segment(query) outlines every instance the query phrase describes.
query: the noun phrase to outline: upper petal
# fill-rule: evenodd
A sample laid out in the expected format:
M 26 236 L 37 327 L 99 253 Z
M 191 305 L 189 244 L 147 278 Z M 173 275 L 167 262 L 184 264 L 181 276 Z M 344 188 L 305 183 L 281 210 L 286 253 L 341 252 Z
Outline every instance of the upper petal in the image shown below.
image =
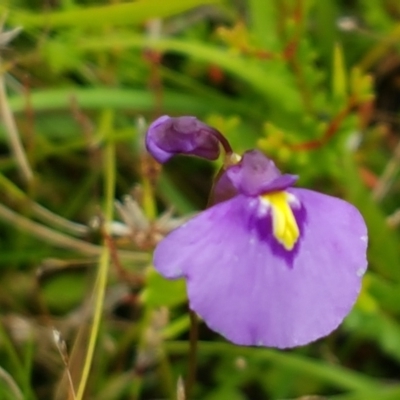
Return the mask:
M 283 190 L 292 185 L 296 182 L 297 176 L 288 174 L 282 175 L 281 173 L 276 167 L 273 161 L 269 159 L 263 154 L 257 150 L 252 150 L 246 152 L 243 156 L 242 160 L 237 164 L 230 167 L 226 170 L 226 173 L 233 185 L 237 188 L 239 192 L 248 196 L 255 196 L 267 192 Z
M 190 307 L 200 315 L 210 327 L 235 343 L 245 345 L 259 345 L 283 348 L 306 344 L 328 334 L 337 327 L 350 310 L 356 299 L 360 289 L 361 277 L 367 266 L 366 256 L 367 234 L 363 219 L 353 206 L 341 200 L 304 189 L 290 189 L 291 193 L 297 197 L 307 211 L 307 219 L 304 224 L 299 247 L 290 269 L 284 257 L 272 251 L 268 238 L 258 234 L 255 208 L 257 199 L 239 196 L 210 208 L 173 232 L 158 245 L 153 262 L 159 272 L 170 279 L 184 275 L 187 279 Z

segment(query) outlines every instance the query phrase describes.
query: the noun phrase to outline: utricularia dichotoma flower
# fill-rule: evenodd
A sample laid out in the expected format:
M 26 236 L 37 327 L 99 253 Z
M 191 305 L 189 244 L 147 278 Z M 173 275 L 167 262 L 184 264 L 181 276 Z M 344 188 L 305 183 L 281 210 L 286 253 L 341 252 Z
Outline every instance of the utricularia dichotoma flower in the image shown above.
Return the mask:
M 234 156 L 228 144 L 219 132 L 192 117 L 171 118 L 164 115 L 149 126 L 146 139 L 148 151 L 159 161 L 164 162 L 175 154 L 190 154 L 212 159 L 218 157 L 221 143 L 227 154 L 225 169 L 219 174 L 211 196 L 213 205 L 172 232 L 157 245 L 154 256 L 154 267 L 165 277 L 171 279 L 186 277 L 190 308 L 202 317 L 209 327 L 236 344 L 287 348 L 306 344 L 328 334 L 338 326 L 351 309 L 360 291 L 362 277 L 366 269 L 367 230 L 363 218 L 355 207 L 345 201 L 310 190 L 293 187 L 298 176 L 281 174 L 272 161 L 256 150 L 248 151 L 241 156 Z

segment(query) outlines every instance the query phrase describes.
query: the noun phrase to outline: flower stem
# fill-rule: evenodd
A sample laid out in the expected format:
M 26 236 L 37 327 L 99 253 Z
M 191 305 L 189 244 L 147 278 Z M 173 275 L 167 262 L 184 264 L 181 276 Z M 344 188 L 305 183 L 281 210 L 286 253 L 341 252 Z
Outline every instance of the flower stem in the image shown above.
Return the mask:
M 222 146 L 224 150 L 227 155 L 233 153 L 233 150 L 230 144 L 224 135 L 223 135 L 217 130 L 213 129 L 213 135 L 215 136 Z
M 189 310 L 190 322 L 190 337 L 189 360 L 188 374 L 187 376 L 185 388 L 186 396 L 186 400 L 190 400 L 193 387 L 195 382 L 197 366 L 197 356 L 198 334 L 198 319 L 195 313 L 191 310 Z

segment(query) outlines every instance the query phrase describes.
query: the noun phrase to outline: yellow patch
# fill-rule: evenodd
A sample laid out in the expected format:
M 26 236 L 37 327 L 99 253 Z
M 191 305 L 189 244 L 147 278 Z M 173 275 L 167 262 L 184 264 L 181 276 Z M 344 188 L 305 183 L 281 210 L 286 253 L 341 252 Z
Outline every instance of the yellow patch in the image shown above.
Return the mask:
M 292 250 L 298 240 L 300 233 L 297 223 L 292 210 L 289 204 L 289 194 L 285 192 L 282 191 L 278 192 L 274 192 L 263 195 L 261 197 L 263 201 L 267 202 L 271 209 L 273 229 L 273 233 L 278 242 L 282 244 L 286 250 Z

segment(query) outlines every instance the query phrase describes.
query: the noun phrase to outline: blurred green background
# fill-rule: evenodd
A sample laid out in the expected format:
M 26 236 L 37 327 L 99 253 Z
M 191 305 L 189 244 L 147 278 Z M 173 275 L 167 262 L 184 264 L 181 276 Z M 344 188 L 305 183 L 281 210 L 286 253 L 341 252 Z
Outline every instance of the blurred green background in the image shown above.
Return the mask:
M 208 400 L 316 399 L 363 400 L 400 399 L 400 187 L 399 183 L 400 149 L 400 3 L 396 0 L 219 0 L 1 0 L 0 9 L 3 22 L 0 44 L 0 399 L 173 399 L 184 400 L 178 378 L 187 374 L 189 326 L 184 282 L 168 282 L 151 270 L 152 242 L 161 223 L 157 217 L 173 206 L 178 217 L 203 209 L 218 165 L 179 156 L 161 170 L 144 152 L 143 137 L 147 124 L 160 115 L 194 115 L 225 133 L 237 153 L 257 146 L 276 162 L 283 171 L 300 175 L 300 185 L 341 197 L 358 206 L 369 226 L 369 269 L 357 304 L 342 326 L 328 337 L 303 348 L 287 351 L 232 346 L 201 324 L 197 376 L 192 398 Z M 126 226 L 114 208 L 114 199 L 121 201 L 129 194 L 140 204 L 148 221 L 140 213 Z

